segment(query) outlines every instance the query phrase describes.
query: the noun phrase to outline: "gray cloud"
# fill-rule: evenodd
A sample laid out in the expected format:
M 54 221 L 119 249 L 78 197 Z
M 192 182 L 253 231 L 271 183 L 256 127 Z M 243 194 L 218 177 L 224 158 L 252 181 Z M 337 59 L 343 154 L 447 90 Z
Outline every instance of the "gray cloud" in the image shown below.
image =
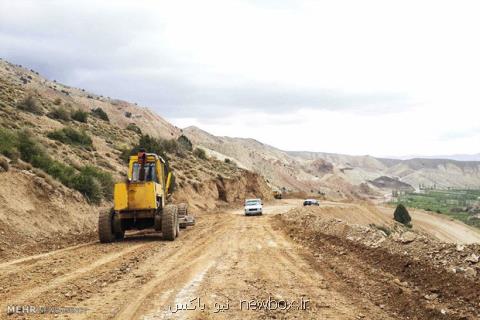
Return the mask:
M 88 1 L 73 8 L 61 1 L 23 1 L 13 2 L 1 1 L 0 6 L 0 56 L 38 71 L 49 78 L 92 91 L 96 93 L 127 100 L 151 107 L 166 117 L 187 117 L 204 118 L 219 117 L 246 110 L 256 110 L 268 113 L 284 113 L 303 108 L 329 110 L 342 110 L 359 113 L 382 112 L 391 112 L 408 104 L 408 97 L 401 93 L 356 93 L 288 86 L 282 84 L 255 82 L 233 76 L 220 75 L 195 63 L 179 59 L 162 44 L 161 30 L 151 30 L 158 18 L 153 12 L 134 6 L 113 5 L 96 1 L 94 6 Z M 201 78 L 210 80 L 202 82 Z

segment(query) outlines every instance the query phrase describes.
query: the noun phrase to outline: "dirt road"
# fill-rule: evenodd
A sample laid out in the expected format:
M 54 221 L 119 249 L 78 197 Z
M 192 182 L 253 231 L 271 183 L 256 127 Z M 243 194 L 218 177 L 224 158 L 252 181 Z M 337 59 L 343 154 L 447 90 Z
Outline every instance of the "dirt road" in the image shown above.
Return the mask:
M 315 269 L 299 254 L 305 250 L 292 242 L 281 232 L 272 226 L 273 214 L 286 210 L 293 205 L 284 200 L 281 205 L 266 206 L 265 215 L 257 217 L 244 217 L 239 210 L 201 216 L 195 227 L 186 231 L 174 242 L 161 241 L 160 236 L 156 234 L 130 236 L 123 242 L 108 244 L 91 243 L 0 264 L 0 298 L 2 302 L 3 318 L 25 317 L 15 314 L 6 316 L 7 305 L 17 305 L 86 308 L 73 313 L 58 315 L 59 319 L 160 319 L 179 318 L 188 319 L 211 318 L 230 319 L 269 318 L 273 315 L 282 318 L 293 318 L 355 319 L 360 314 L 369 314 L 369 318 L 386 319 L 390 318 L 382 310 L 360 297 L 356 300 L 348 299 L 336 291 L 329 272 Z M 252 301 L 269 301 L 271 310 L 256 306 Z M 176 305 L 185 304 L 196 298 L 188 307 L 195 310 L 176 310 Z M 45 318 L 45 315 L 31 314 L 27 317 Z M 198 297 L 201 306 L 205 310 L 199 310 Z
M 292 240 L 278 226 L 275 215 L 296 206 L 299 201 L 284 200 L 265 206 L 264 216 L 247 217 L 239 210 L 200 215 L 196 227 L 187 229 L 175 242 L 162 241 L 159 234 L 128 235 L 125 241 L 111 244 L 90 243 L 0 264 L 0 300 L 2 304 L 2 318 L 46 318 L 37 314 L 21 315 L 17 314 L 7 315 L 7 305 L 63 307 L 74 307 L 79 308 L 54 317 L 60 319 L 315 319 L 399 319 L 383 304 L 374 301 L 360 291 L 350 290 L 351 284 L 338 276 L 334 266 L 336 257 L 328 264 L 318 263 L 311 250 Z

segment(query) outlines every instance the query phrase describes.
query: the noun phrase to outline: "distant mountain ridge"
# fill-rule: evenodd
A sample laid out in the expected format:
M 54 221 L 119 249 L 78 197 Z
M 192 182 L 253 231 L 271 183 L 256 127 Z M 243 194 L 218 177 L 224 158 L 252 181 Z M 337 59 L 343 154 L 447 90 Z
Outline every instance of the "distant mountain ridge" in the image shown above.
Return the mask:
M 419 159 L 443 159 L 461 161 L 480 161 L 480 153 L 476 153 L 478 154 L 461 154 L 447 155 L 425 156 L 421 156 L 417 155 L 413 156 L 389 157 L 385 158 L 394 159 L 404 160 Z
M 184 129 L 184 133 L 191 139 L 194 144 L 204 147 L 215 156 L 223 158 L 230 158 L 241 166 L 256 171 L 265 176 L 268 181 L 276 188 L 282 189 L 319 191 L 346 197 L 362 194 L 384 194 L 388 188 L 382 189 L 380 184 L 371 183 L 376 179 L 388 177 L 400 181 L 402 186 L 410 185 L 414 188 L 418 188 L 420 184 L 441 187 L 457 187 L 480 188 L 480 161 L 461 161 L 446 159 L 417 158 L 405 160 L 397 159 L 377 158 L 369 155 L 357 156 L 320 152 L 298 151 L 284 151 L 252 139 L 225 137 L 218 137 L 196 127 L 189 127 Z

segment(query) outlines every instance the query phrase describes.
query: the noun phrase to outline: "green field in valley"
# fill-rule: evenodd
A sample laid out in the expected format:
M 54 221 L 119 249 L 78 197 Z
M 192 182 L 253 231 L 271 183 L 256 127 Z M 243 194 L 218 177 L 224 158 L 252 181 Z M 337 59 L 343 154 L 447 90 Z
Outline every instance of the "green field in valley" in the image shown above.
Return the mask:
M 416 208 L 448 215 L 452 218 L 457 219 L 467 224 L 480 228 L 480 190 L 476 189 L 450 189 L 446 190 L 432 189 L 427 190 L 422 190 L 419 192 L 409 192 L 403 193 L 393 199 L 392 204 L 402 203 L 408 208 Z

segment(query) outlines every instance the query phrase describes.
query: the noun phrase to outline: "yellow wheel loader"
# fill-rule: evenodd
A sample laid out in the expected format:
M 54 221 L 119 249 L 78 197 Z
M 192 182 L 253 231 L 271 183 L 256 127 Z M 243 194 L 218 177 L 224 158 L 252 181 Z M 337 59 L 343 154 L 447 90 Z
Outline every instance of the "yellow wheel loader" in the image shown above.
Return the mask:
M 105 243 L 123 239 L 126 230 L 151 228 L 162 232 L 163 239 L 173 241 L 179 234 L 180 228 L 195 224 L 194 218 L 188 215 L 186 204 L 175 205 L 167 203 L 171 189 L 172 175 L 169 171 L 165 161 L 162 157 L 152 153 L 147 153 L 142 150 L 136 155 L 130 156 L 126 182 L 116 183 L 114 187 L 114 207 L 110 210 L 100 213 L 98 228 L 100 242 Z

